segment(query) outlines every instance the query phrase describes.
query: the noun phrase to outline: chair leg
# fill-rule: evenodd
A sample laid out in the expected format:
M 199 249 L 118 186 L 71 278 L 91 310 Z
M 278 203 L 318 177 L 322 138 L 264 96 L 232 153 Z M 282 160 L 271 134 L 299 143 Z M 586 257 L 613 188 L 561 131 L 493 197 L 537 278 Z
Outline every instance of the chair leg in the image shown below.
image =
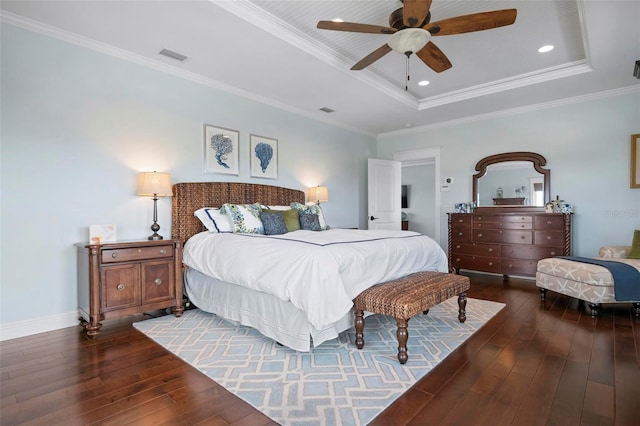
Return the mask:
M 458 299 L 459 313 L 458 318 L 461 323 L 464 323 L 466 320 L 466 307 L 467 301 L 466 292 L 464 292 L 459 294 Z
M 397 357 L 400 363 L 401 364 L 405 364 L 408 359 L 407 349 L 408 333 L 408 319 L 404 319 L 396 318 L 397 326 L 398 353 Z
M 355 319 L 356 341 L 356 345 L 357 349 L 362 349 L 364 345 L 364 339 L 363 335 L 364 325 L 364 310 L 355 310 Z

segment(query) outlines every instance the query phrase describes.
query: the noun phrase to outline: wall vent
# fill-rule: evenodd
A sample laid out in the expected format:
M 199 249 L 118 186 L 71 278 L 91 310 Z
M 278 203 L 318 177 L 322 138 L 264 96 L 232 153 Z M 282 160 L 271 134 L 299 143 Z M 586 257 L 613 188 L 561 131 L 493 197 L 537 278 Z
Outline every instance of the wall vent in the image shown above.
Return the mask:
M 324 112 L 326 113 L 330 113 L 334 112 L 334 110 L 330 108 L 326 107 L 323 107 L 319 108 L 319 110 Z
M 179 61 L 184 62 L 188 57 L 184 55 L 174 51 L 167 49 L 163 49 L 158 53 L 160 54 Z

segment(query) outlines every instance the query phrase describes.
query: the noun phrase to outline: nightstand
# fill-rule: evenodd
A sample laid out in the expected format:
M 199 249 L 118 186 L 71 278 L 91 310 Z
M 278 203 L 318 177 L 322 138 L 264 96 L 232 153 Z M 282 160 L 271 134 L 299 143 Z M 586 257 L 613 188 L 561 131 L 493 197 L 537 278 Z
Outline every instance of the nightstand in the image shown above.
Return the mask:
M 78 257 L 78 307 L 81 323 L 90 337 L 95 337 L 100 331 L 102 320 L 134 314 L 149 310 L 172 308 L 176 317 L 181 316 L 183 311 L 182 246 L 178 240 L 161 240 L 155 241 L 138 241 L 95 244 L 76 244 Z

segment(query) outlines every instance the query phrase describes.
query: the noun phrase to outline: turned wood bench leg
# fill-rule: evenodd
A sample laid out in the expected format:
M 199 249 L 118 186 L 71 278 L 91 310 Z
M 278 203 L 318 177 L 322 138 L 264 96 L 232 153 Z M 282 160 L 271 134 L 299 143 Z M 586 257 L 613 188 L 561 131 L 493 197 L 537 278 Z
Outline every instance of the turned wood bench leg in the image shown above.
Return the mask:
M 356 341 L 356 345 L 357 349 L 362 349 L 364 345 L 364 338 L 363 334 L 364 326 L 364 310 L 355 310 L 355 319 Z
M 458 318 L 461 323 L 464 323 L 466 320 L 466 307 L 467 301 L 466 292 L 459 294 L 458 299 L 459 313 Z
M 636 316 L 640 316 L 640 302 L 634 302 L 633 304 L 633 308 L 635 315 Z
M 405 364 L 408 359 L 407 349 L 408 333 L 408 319 L 404 319 L 396 318 L 397 326 L 398 353 L 397 357 L 400 363 L 401 364 Z
M 547 289 L 545 288 L 541 288 L 539 289 L 540 293 L 540 297 L 543 302 L 546 298 Z

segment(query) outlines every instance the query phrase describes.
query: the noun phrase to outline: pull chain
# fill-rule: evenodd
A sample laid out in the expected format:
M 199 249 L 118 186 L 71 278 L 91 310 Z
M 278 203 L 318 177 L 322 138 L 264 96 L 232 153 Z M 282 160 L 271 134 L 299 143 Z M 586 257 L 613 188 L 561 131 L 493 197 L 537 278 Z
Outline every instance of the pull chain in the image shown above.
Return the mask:
M 406 78 L 405 91 L 408 91 L 408 84 L 410 79 L 409 70 L 409 59 L 412 52 L 409 51 L 405 53 L 406 55 Z

